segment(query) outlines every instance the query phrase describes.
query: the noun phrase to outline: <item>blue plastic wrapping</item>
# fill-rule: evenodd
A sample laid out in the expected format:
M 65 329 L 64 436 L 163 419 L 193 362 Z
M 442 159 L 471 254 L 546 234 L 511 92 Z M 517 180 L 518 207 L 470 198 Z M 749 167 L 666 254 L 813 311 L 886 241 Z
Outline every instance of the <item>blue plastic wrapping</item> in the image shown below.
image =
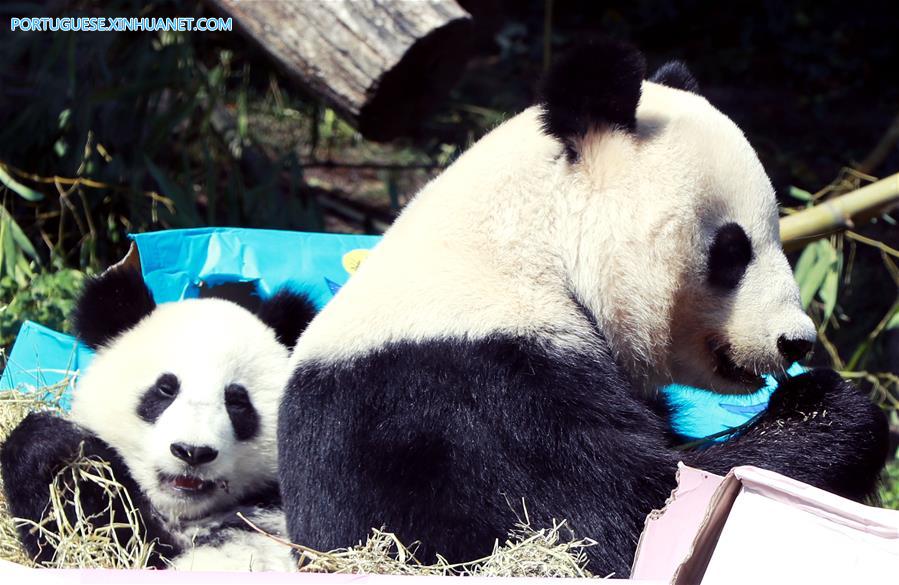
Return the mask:
M 27 320 L 20 328 L 13 347 L 8 357 L 6 366 L 0 379 L 0 390 L 18 389 L 24 391 L 60 392 L 60 405 L 64 408 L 68 408 L 70 393 L 77 379 L 78 373 L 89 364 L 93 356 L 93 352 L 70 335 L 60 333 L 33 322 Z
M 767 407 L 770 397 L 777 388 L 777 382 L 773 376 L 764 376 L 765 385 L 755 392 L 741 395 L 724 395 L 707 390 L 683 385 L 669 385 L 662 389 L 672 409 L 672 426 L 675 432 L 687 437 L 702 438 L 717 434 L 742 425 L 761 412 Z M 794 376 L 804 373 L 807 369 L 795 362 L 787 371 L 787 376 Z M 724 441 L 728 436 L 720 436 L 717 441 Z
M 214 286 L 235 282 L 253 282 L 260 297 L 267 297 L 283 287 L 289 287 L 306 293 L 320 307 L 327 303 L 356 269 L 367 253 L 380 240 L 378 236 L 350 235 L 229 228 L 200 228 L 143 233 L 131 236 L 139 251 L 143 276 L 157 304 L 198 297 L 201 285 Z M 64 379 L 69 387 L 61 403 L 65 407 L 68 403 L 67 395 L 76 381 L 78 373 L 90 363 L 93 352 L 72 337 L 29 321 L 21 327 L 0 380 L 0 390 L 17 388 L 26 391 L 59 385 Z
M 139 251 L 144 278 L 158 303 L 198 297 L 201 283 L 211 286 L 235 282 L 254 282 L 260 296 L 268 297 L 282 287 L 289 286 L 307 293 L 319 307 L 323 306 L 347 280 L 367 251 L 379 241 L 379 236 L 353 235 L 230 228 L 198 228 L 144 233 L 131 236 Z
M 131 236 L 139 251 L 143 276 L 157 303 L 170 302 L 199 296 L 201 285 L 215 286 L 235 282 L 253 282 L 259 295 L 266 298 L 282 287 L 291 287 L 307 293 L 319 307 L 327 303 L 356 269 L 367 253 L 381 239 L 376 236 L 311 233 L 233 228 L 200 228 L 143 233 Z M 62 380 L 75 381 L 79 371 L 89 363 L 92 352 L 73 338 L 27 321 L 21 328 L 0 381 L 0 389 L 19 388 L 26 390 L 59 384 Z M 743 395 L 723 395 L 688 386 L 672 385 L 662 389 L 673 409 L 672 425 L 675 431 L 687 437 L 705 437 L 742 425 L 765 408 L 778 383 L 768 375 L 763 387 L 754 393 Z M 788 372 L 795 376 L 805 370 L 795 364 Z

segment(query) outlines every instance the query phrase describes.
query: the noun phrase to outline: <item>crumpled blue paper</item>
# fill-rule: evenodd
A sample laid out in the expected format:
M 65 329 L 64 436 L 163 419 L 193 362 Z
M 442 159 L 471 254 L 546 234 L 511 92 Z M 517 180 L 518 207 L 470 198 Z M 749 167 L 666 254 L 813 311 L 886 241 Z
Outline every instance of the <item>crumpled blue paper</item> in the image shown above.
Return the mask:
M 162 303 L 198 297 L 202 286 L 212 287 L 232 282 L 253 282 L 259 296 L 266 298 L 284 286 L 307 293 L 319 308 L 327 303 L 356 269 L 369 250 L 381 239 L 377 236 L 331 234 L 233 228 L 198 228 L 144 233 L 130 236 L 139 250 L 143 276 L 156 302 Z M 12 389 L 31 390 L 65 384 L 66 390 L 60 404 L 67 408 L 68 397 L 80 371 L 89 364 L 94 352 L 72 337 L 27 320 L 21 327 L 0 380 L 0 390 Z
M 348 279 L 371 248 L 380 240 L 379 236 L 312 233 L 236 228 L 199 228 L 135 234 L 131 236 L 140 253 L 143 276 L 157 304 L 198 297 L 202 287 L 238 282 L 253 282 L 260 297 L 268 297 L 282 287 L 290 287 L 308 294 L 318 307 L 324 306 Z M 65 380 L 70 391 L 79 371 L 88 365 L 93 353 L 72 337 L 27 321 L 21 328 L 0 381 L 0 389 L 18 388 L 27 390 L 60 384 Z M 723 395 L 697 388 L 679 385 L 665 386 L 662 391 L 672 407 L 672 426 L 676 433 L 688 437 L 706 437 L 741 425 L 766 408 L 777 383 L 772 376 L 766 376 L 764 386 L 754 393 L 743 395 Z M 787 373 L 797 375 L 805 369 L 795 364 Z
M 0 380 L 0 390 L 16 389 L 28 392 L 42 391 L 51 394 L 60 396 L 59 405 L 66 409 L 69 405 L 69 397 L 79 372 L 89 364 L 93 356 L 93 351 L 77 341 L 74 337 L 53 330 L 31 321 L 27 321 L 22 324 Z
M 314 233 L 236 228 L 199 228 L 135 234 L 131 236 L 139 250 L 144 278 L 157 303 L 170 302 L 199 296 L 200 286 L 213 286 L 236 282 L 255 282 L 259 296 L 268 297 L 282 287 L 289 286 L 307 293 L 319 307 L 323 306 L 348 279 L 359 259 L 380 240 L 379 236 Z
M 664 387 L 663 391 L 672 409 L 671 425 L 674 431 L 682 436 L 694 438 L 708 437 L 742 425 L 767 408 L 770 397 L 777 388 L 777 380 L 768 374 L 764 379 L 764 385 L 754 393 L 739 395 L 724 395 L 707 390 L 684 385 L 675 384 Z M 791 377 L 803 374 L 807 369 L 795 362 L 787 371 L 787 375 Z M 727 435 L 715 438 L 716 442 L 728 439 Z

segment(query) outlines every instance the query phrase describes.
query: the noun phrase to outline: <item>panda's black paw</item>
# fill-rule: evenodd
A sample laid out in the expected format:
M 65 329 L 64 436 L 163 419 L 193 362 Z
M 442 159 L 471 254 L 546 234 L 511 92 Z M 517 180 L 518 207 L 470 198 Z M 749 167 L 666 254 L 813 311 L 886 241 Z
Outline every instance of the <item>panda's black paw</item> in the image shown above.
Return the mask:
M 0 448 L 0 470 L 5 494 L 11 516 L 38 523 L 44 519 L 50 503 L 49 487 L 59 471 L 82 454 L 87 457 L 95 457 L 110 464 L 116 478 L 127 490 L 135 507 L 141 510 L 147 541 L 156 541 L 156 546 L 148 561 L 148 566 L 164 569 L 165 565 L 162 555 L 174 557 L 179 551 L 168 532 L 156 518 L 143 494 L 118 454 L 94 434 L 62 417 L 46 412 L 29 414 L 12 432 Z M 112 504 L 114 516 L 121 518 L 128 513 L 118 500 L 111 501 L 105 487 L 90 481 L 79 484 L 79 503 L 85 518 L 106 512 Z M 51 561 L 55 553 L 53 542 L 48 541 L 40 532 L 32 532 L 29 525 L 24 524 L 19 527 L 19 537 L 27 554 L 38 563 Z M 116 529 L 118 539 L 123 543 L 132 536 L 132 528 L 126 524 Z M 71 522 L 75 522 L 75 510 L 68 504 L 63 510 Z
M 11 433 L 0 449 L 0 467 L 6 499 L 12 516 L 29 520 L 36 523 L 41 521 L 49 503 L 49 488 L 58 470 L 76 457 L 80 443 L 91 435 L 76 425 L 50 412 L 30 413 Z M 52 550 L 24 525 L 19 531 L 25 549 L 33 559 L 39 562 L 52 559 Z
M 779 447 L 787 469 L 802 465 L 802 461 L 807 460 L 811 469 L 818 468 L 811 475 L 814 481 L 796 472 L 793 476 L 850 498 L 860 500 L 869 495 L 875 490 L 880 472 L 886 460 L 888 452 L 888 422 L 882 409 L 875 405 L 867 394 L 832 370 L 818 369 L 784 381 L 771 397 L 767 413 L 759 425 L 762 430 L 776 437 L 780 430 L 789 445 L 783 444 Z
M 769 421 L 799 421 L 806 425 L 815 425 L 833 429 L 836 438 L 836 433 L 865 433 L 886 439 L 887 431 L 886 417 L 882 410 L 874 404 L 868 395 L 855 385 L 845 380 L 835 371 L 828 369 L 816 369 L 803 374 L 783 381 L 771 397 L 765 418 Z
M 63 464 L 74 458 L 80 441 L 89 436 L 87 432 L 70 422 L 54 414 L 47 412 L 35 412 L 27 415 L 12 432 L 4 443 L 0 452 L 0 465 L 4 478 L 21 474 L 43 477 L 53 473 Z
M 853 402 L 863 398 L 870 403 L 866 397 L 862 396 L 856 387 L 844 381 L 838 373 L 829 369 L 815 369 L 801 375 L 789 378 L 781 382 L 777 390 L 771 397 L 768 408 L 769 413 L 779 417 L 808 416 L 813 413 L 819 413 L 826 409 L 827 404 L 832 401 L 844 402 L 847 397 L 842 395 L 852 395 L 849 401 Z

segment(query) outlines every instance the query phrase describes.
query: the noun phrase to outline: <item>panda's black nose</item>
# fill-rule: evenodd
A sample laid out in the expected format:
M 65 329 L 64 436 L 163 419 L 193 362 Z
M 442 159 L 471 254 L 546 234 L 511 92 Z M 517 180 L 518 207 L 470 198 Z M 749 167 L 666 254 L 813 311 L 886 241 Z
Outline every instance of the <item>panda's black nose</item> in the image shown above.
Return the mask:
M 804 358 L 813 349 L 813 342 L 802 339 L 790 339 L 785 336 L 780 336 L 777 342 L 777 346 L 779 351 L 786 361 L 791 364 Z
M 191 465 L 201 465 L 213 461 L 218 456 L 218 451 L 212 447 L 204 446 L 197 446 L 179 442 L 171 444 L 170 449 L 172 454 L 179 459 Z

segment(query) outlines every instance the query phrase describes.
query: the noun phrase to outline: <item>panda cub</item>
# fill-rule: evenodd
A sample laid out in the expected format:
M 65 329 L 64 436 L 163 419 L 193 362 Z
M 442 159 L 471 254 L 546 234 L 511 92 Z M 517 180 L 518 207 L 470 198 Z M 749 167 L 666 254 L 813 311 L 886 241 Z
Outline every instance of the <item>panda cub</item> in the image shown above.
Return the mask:
M 31 413 L 12 433 L 0 451 L 0 464 L 11 515 L 39 523 L 49 504 L 48 486 L 61 465 L 73 459 L 82 444 L 84 454 L 111 462 L 116 477 L 127 489 L 142 517 L 147 539 L 157 541 L 150 566 L 202 570 L 293 570 L 291 549 L 253 530 L 237 516 L 238 511 L 269 534 L 286 534 L 278 495 L 275 434 L 277 409 L 288 375 L 288 351 L 316 310 L 305 297 L 284 291 L 261 303 L 256 315 L 229 300 L 206 298 L 156 305 L 139 272 L 128 269 L 114 269 L 89 282 L 76 305 L 73 322 L 78 337 L 98 352 L 74 391 L 70 416 L 65 418 L 45 413 Z M 23 525 L 19 534 L 27 553 L 38 562 L 52 560 L 55 550 L 42 536 Z M 102 511 L 109 503 L 96 485 L 81 483 L 81 501 L 88 514 Z
M 627 45 L 597 41 L 563 58 L 547 77 L 542 101 L 492 130 L 426 186 L 406 208 L 355 275 L 311 323 L 292 353 L 294 373 L 283 400 L 278 425 L 281 488 L 291 540 L 323 551 L 351 545 L 380 525 L 407 541 L 420 541 L 419 558 L 469 561 L 489 553 L 517 520 L 510 502 L 524 502 L 535 528 L 564 518 L 577 535 L 599 541 L 586 551 L 593 574 L 627 576 L 646 514 L 663 506 L 674 485 L 678 460 L 722 475 L 737 465 L 758 465 L 857 500 L 873 492 L 888 449 L 886 418 L 867 396 L 830 371 L 815 371 L 783 382 L 763 416 L 740 436 L 702 451 L 680 451 L 656 389 L 672 381 L 733 394 L 758 389 L 761 374 L 781 371 L 812 349 L 816 329 L 801 308 L 799 292 L 779 240 L 777 200 L 768 176 L 741 130 L 698 93 L 696 82 L 682 64 L 668 64 L 646 81 L 643 55 Z

